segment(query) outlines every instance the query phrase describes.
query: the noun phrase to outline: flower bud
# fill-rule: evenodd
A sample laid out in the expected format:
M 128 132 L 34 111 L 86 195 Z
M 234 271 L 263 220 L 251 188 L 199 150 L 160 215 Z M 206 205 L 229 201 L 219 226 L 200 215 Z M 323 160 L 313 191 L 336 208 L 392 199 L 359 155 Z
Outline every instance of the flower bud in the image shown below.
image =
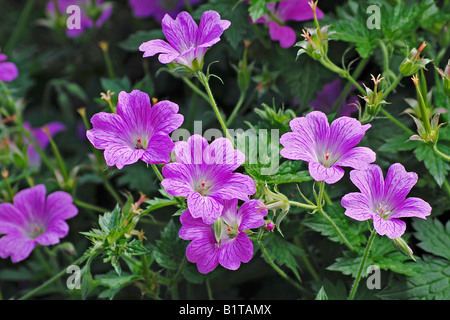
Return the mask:
M 413 48 L 407 55 L 406 57 L 401 64 L 399 69 L 401 73 L 405 76 L 410 76 L 417 73 L 420 69 L 424 68 L 426 64 L 427 64 L 432 61 L 431 60 L 420 57 L 421 52 L 423 51 L 426 46 L 426 45 L 425 41 L 418 49 Z
M 383 98 L 383 91 L 378 91 L 378 86 L 382 79 L 384 78 L 380 78 L 380 74 L 376 79 L 372 74 L 371 76 L 374 83 L 374 91 L 369 88 L 365 87 L 366 91 L 366 95 L 362 97 L 365 100 L 366 104 L 365 112 L 371 117 L 373 117 L 377 115 L 380 109 L 382 104 L 386 104 L 387 102 L 381 98 Z
M 400 237 L 392 239 L 392 241 L 394 245 L 398 251 L 406 256 L 410 257 L 412 260 L 416 261 L 413 255 L 413 252 L 411 248 L 407 245 L 406 241 L 401 238 L 402 237 Z
M 450 60 L 449 58 L 447 65 L 444 70 L 444 71 L 438 68 L 436 68 L 443 80 L 443 90 L 447 97 L 450 97 Z

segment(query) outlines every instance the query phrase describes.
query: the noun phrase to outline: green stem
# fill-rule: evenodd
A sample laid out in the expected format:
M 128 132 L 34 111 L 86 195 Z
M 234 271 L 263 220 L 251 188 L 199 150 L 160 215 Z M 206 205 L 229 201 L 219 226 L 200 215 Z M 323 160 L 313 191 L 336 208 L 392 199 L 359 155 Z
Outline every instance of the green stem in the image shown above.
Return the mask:
M 376 233 L 375 229 L 373 229 L 369 239 L 364 253 L 363 258 L 360 264 L 357 275 L 349 296 L 347 300 L 353 300 L 355 294 L 361 278 L 364 267 L 370 251 L 372 245 L 375 238 Z
M 444 153 L 439 150 L 438 151 L 437 145 L 436 143 L 433 147 L 433 151 L 439 156 L 446 160 L 446 161 L 450 161 L 450 155 L 448 155 Z
M 48 286 L 64 275 L 67 274 L 67 268 L 65 268 L 48 280 L 39 286 L 32 290 L 27 293 L 18 299 L 21 300 L 25 300 L 29 298 Z M 73 265 L 78 265 L 82 263 L 88 256 L 83 255 L 78 259 L 72 263 L 70 264 Z
M 113 197 L 117 203 L 121 206 L 123 206 L 123 202 L 120 197 L 115 190 L 106 177 L 104 177 L 103 180 L 105 186 L 108 191 Z
M 226 126 L 229 127 L 238 113 L 244 101 L 246 93 L 246 91 L 241 91 L 241 93 L 239 99 L 232 112 L 230 116 L 226 122 Z
M 282 270 L 278 267 L 270 256 L 262 243 L 261 238 L 262 237 L 258 237 L 257 242 L 265 258 L 268 263 L 280 276 L 286 280 L 295 287 L 301 291 L 304 291 L 304 288 L 297 283 L 297 282 L 293 280 Z
M 151 164 L 151 166 L 156 175 L 161 182 L 162 180 L 163 182 L 164 178 L 158 168 L 155 164 Z
M 56 159 L 62 175 L 65 185 L 65 187 L 68 187 L 69 178 L 65 164 L 62 157 L 56 144 L 51 136 L 50 132 L 47 129 L 45 132 L 48 136 L 51 147 Z
M 206 288 L 207 288 L 208 298 L 210 300 L 214 300 L 213 298 L 212 291 L 210 283 L 209 278 L 205 280 Z
M 336 112 L 349 92 L 352 86 L 352 82 L 348 82 L 350 83 L 347 83 L 340 95 L 333 106 L 331 110 L 332 113 Z M 368 57 L 366 58 L 365 58 L 360 62 L 355 70 L 351 76 L 353 79 L 357 79 L 369 61 L 369 57 Z
M 89 210 L 95 211 L 100 213 L 104 213 L 108 211 L 107 209 L 102 208 L 98 206 L 93 205 L 89 203 L 82 201 L 78 199 L 74 199 L 74 204 L 77 206 L 82 207 Z
M 403 77 L 402 73 L 401 75 L 400 73 L 395 80 L 386 90 L 383 94 L 382 100 L 384 100 L 391 91 L 395 89 Z
M 35 0 L 27 0 L 25 6 L 19 18 L 18 24 L 16 26 L 12 34 L 4 48 L 3 52 L 7 54 L 9 54 L 12 50 L 16 44 L 21 34 L 26 26 L 26 23 L 34 5 Z
M 188 79 L 186 77 L 182 77 L 183 81 L 196 93 L 199 95 L 209 103 L 210 103 L 210 101 L 207 95 L 202 91 L 194 84 Z
M 381 106 L 380 111 L 385 116 L 392 122 L 407 133 L 411 135 L 415 134 L 414 133 L 414 132 L 399 121 L 396 119 L 382 107 Z
M 225 135 L 232 143 L 234 148 L 234 141 L 232 137 L 230 136 L 225 123 L 221 115 L 214 97 L 209 85 L 208 77 L 201 71 L 195 73 L 204 87 L 208 95 L 210 104 L 212 107 L 220 124 Z
M 310 205 L 294 201 L 289 201 L 289 204 L 292 205 L 303 208 L 308 209 L 314 210 L 318 208 L 317 207 L 316 205 Z
M 331 217 L 327 215 L 323 208 L 320 208 L 318 211 L 330 224 L 336 231 L 343 241 L 348 248 L 352 251 L 357 251 L 345 236 L 340 229 L 335 223 Z

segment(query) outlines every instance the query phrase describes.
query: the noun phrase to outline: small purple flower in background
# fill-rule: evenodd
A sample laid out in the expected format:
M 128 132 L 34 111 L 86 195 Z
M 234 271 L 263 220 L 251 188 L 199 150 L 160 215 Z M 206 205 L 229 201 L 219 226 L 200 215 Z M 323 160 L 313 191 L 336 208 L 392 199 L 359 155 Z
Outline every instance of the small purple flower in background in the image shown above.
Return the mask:
M 337 79 L 330 83 L 325 85 L 321 92 L 317 92 L 317 96 L 316 100 L 310 102 L 310 104 L 314 109 L 328 113 L 332 110 L 335 103 L 338 99 L 342 91 L 341 81 L 338 77 Z M 352 96 L 348 100 L 346 96 L 336 111 L 342 116 L 350 116 L 354 112 L 358 110 L 357 104 L 358 100 L 358 96 Z M 356 88 L 352 87 L 349 93 Z
M 150 164 L 165 163 L 170 162 L 170 154 L 175 144 L 169 135 L 173 131 L 179 128 L 184 121 L 184 117 L 178 113 L 179 109 L 178 105 L 169 101 L 159 101 L 152 108 L 148 94 L 134 89 L 131 93 L 120 92 L 117 107 L 117 114 L 102 112 L 96 114 L 90 119 L 94 129 L 86 131 L 86 136 L 95 148 L 104 150 L 104 157 L 108 166 L 115 166 L 120 170 L 126 165 L 132 164 L 140 160 Z
M 18 77 L 18 70 L 15 64 L 11 62 L 7 62 L 7 55 L 0 53 L 0 81 L 8 82 L 12 81 Z
M 65 130 L 65 125 L 59 122 L 52 122 L 47 124 L 40 128 L 31 128 L 30 123 L 24 123 L 24 126 L 32 135 L 41 148 L 42 149 L 46 148 L 50 141 L 48 136 L 45 130 L 49 130 L 48 131 L 51 137 L 52 137 L 59 132 Z M 29 166 L 35 166 L 40 164 L 41 158 L 39 154 L 31 143 L 30 143 L 28 147 L 27 152 Z
M 354 170 L 350 172 L 350 178 L 353 183 L 361 192 L 355 192 L 347 194 L 341 199 L 341 205 L 346 208 L 345 215 L 359 221 L 363 221 L 373 219 L 374 228 L 379 235 L 386 235 L 391 239 L 397 238 L 403 235 L 406 229 L 406 223 L 398 218 L 409 217 L 416 217 L 424 219 L 430 214 L 432 209 L 430 205 L 422 199 L 414 197 L 405 198 L 419 178 L 415 172 L 406 172 L 405 168 L 399 163 L 395 163 L 389 168 L 385 180 L 380 166 L 374 165 L 370 165 L 367 170 Z
M 176 16 L 186 5 L 185 0 L 129 0 L 129 5 L 131 6 L 134 16 L 138 18 L 144 18 L 151 17 L 155 18 L 159 23 L 166 13 L 171 16 Z M 192 5 L 198 4 L 201 0 L 189 0 L 189 3 Z
M 67 13 L 67 8 L 72 5 L 76 5 L 80 7 L 81 14 L 80 21 L 80 28 L 67 29 L 66 33 L 68 37 L 76 37 L 81 35 L 85 29 L 91 28 L 94 26 L 99 27 L 112 15 L 112 6 L 110 2 L 103 2 L 103 0 L 57 0 L 58 9 L 60 14 L 67 17 L 72 12 Z M 56 16 L 55 5 L 55 1 L 52 0 L 47 3 L 46 11 L 52 19 Z
M 223 209 L 222 200 L 239 199 L 245 201 L 256 192 L 255 181 L 250 177 L 240 173 L 233 173 L 245 160 L 245 156 L 238 150 L 234 149 L 230 140 L 226 138 L 219 138 L 208 144 L 207 140 L 199 135 L 192 135 L 187 142 L 181 141 L 177 142 L 174 150 L 176 162 L 165 165 L 162 170 L 164 178 L 162 185 L 168 193 L 174 196 L 186 197 L 188 209 L 194 218 L 202 218 L 205 223 L 212 224 L 221 214 Z
M 264 216 L 268 215 L 266 209 L 260 209 L 264 206 L 261 201 L 253 199 L 246 202 L 237 209 L 238 199 L 223 201 L 223 212 L 213 225 L 205 223 L 202 219 L 193 217 L 188 208 L 180 217 L 182 226 L 179 232 L 180 239 L 188 240 L 192 240 L 187 247 L 186 254 L 188 261 L 196 263 L 199 272 L 205 274 L 214 270 L 219 264 L 228 269 L 235 270 L 239 268 L 241 263 L 246 263 L 250 261 L 253 255 L 253 244 L 244 231 L 265 226 Z
M 159 39 L 151 40 L 140 45 L 139 50 L 144 52 L 143 57 L 149 57 L 159 53 L 158 59 L 161 63 L 166 64 L 173 62 L 184 66 L 194 71 L 201 70 L 203 63 L 204 56 L 208 48 L 220 41 L 220 37 L 224 31 L 230 26 L 229 20 L 221 20 L 220 15 L 214 11 L 205 11 L 202 15 L 201 20 L 198 26 L 189 13 L 183 11 L 173 20 L 167 13 L 162 20 L 162 30 L 168 42 Z
M 366 147 L 355 147 L 361 140 L 364 137 L 365 133 L 371 126 L 370 124 L 362 125 L 358 120 L 348 117 L 341 117 L 335 120 L 329 125 L 327 117 L 322 111 L 313 111 L 306 115 L 306 117 L 299 117 L 290 121 L 290 127 L 292 131 L 284 134 L 280 138 L 280 143 L 285 147 L 279 152 L 283 157 L 288 159 L 305 161 L 309 163 L 309 172 L 313 179 L 317 181 L 324 181 L 328 184 L 333 184 L 340 180 L 344 175 L 344 171 L 341 167 L 350 167 L 356 169 L 365 169 L 371 163 L 375 161 L 377 155 L 372 150 Z
M 288 21 L 304 21 L 313 19 L 314 15 L 308 0 L 285 0 L 285 1 L 269 3 L 267 5 L 270 14 L 267 14 L 252 23 L 265 23 L 269 28 L 270 35 L 272 40 L 279 41 L 282 48 L 288 48 L 295 44 L 296 38 L 295 32 L 291 27 L 283 25 Z M 317 19 L 323 18 L 324 14 L 320 9 L 316 10 Z
M 0 239 L 0 257 L 4 259 L 10 256 L 13 263 L 21 261 L 27 258 L 31 253 L 37 244 L 47 246 L 59 243 L 61 238 L 63 238 L 69 233 L 69 226 L 65 220 L 72 218 L 78 214 L 78 210 L 73 204 L 73 200 L 71 195 L 65 192 L 57 191 L 50 194 L 46 198 L 46 187 L 41 184 L 18 192 L 14 197 L 14 204 L 8 203 L 0 203 L 0 234 L 5 234 Z

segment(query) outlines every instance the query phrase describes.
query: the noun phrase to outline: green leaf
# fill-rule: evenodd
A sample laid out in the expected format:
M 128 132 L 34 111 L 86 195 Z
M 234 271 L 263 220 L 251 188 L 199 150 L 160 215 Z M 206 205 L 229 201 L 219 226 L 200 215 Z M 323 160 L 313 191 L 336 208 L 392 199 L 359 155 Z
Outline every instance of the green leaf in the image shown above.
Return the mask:
M 388 138 L 384 144 L 377 150 L 380 152 L 391 152 L 395 153 L 399 151 L 409 151 L 414 149 L 420 145 L 420 142 L 416 141 L 409 140 L 410 134 L 405 134 L 407 135 L 396 135 L 396 136 L 392 138 Z
M 383 299 L 426 300 L 447 300 L 450 295 L 450 261 L 428 255 L 424 255 L 423 260 L 420 260 L 415 263 L 407 263 L 409 264 L 413 264 L 417 275 L 414 277 L 408 277 L 405 281 L 399 280 L 394 281 L 391 285 L 378 294 L 379 297 Z
M 328 297 L 323 286 L 322 286 L 319 291 L 315 299 L 316 300 L 328 300 Z
M 328 216 L 331 218 L 351 244 L 355 247 L 360 247 L 366 243 L 366 238 L 363 233 L 366 228 L 366 224 L 355 221 L 344 215 L 344 208 L 339 204 L 334 204 L 331 206 L 326 206 L 325 210 Z M 315 214 L 307 216 L 303 223 L 313 230 L 319 232 L 333 242 L 344 244 L 344 242 L 336 230 L 323 216 L 316 212 Z
M 175 227 L 172 219 L 160 234 L 160 239 L 156 241 L 156 245 L 154 246 L 152 254 L 157 263 L 162 267 L 172 270 L 177 270 L 180 266 L 184 258 L 185 258 L 186 242 L 178 236 L 178 231 Z
M 376 265 L 381 269 L 386 270 L 390 270 L 396 273 L 412 276 L 416 276 L 417 273 L 412 264 L 405 263 L 408 258 L 397 251 L 391 241 L 386 237 L 379 237 L 377 236 L 374 241 L 363 271 L 363 277 L 367 276 L 366 272 L 368 267 L 372 265 Z M 348 251 L 344 251 L 343 257 L 337 258 L 335 262 L 327 268 L 329 270 L 338 271 L 346 275 L 351 275 L 352 277 L 356 277 L 362 258 L 362 253 L 357 253 Z
M 438 185 L 442 186 L 443 183 L 447 174 L 450 169 L 450 165 L 442 158 L 435 153 L 431 147 L 425 144 L 422 144 L 414 150 L 414 154 L 419 161 L 423 161 L 425 166 L 433 177 Z
M 120 277 L 116 272 L 110 271 L 109 273 L 101 275 L 97 275 L 95 278 L 96 283 L 101 286 L 108 288 L 108 289 L 103 291 L 99 294 L 99 298 L 106 298 L 113 299 L 116 294 L 122 289 L 128 285 L 139 279 L 140 277 L 131 274 L 123 273 Z
M 284 265 L 290 269 L 294 274 L 299 281 L 301 281 L 300 274 L 299 275 L 300 267 L 296 258 L 304 255 L 304 252 L 299 248 L 285 239 L 275 234 L 271 235 L 263 240 L 265 247 L 269 255 L 276 263 L 280 265 Z
M 437 256 L 450 260 L 450 221 L 447 221 L 445 227 L 439 220 L 435 218 L 436 219 L 420 220 L 415 220 L 413 223 L 413 227 L 416 231 L 413 236 L 421 241 L 416 245 L 424 250 Z

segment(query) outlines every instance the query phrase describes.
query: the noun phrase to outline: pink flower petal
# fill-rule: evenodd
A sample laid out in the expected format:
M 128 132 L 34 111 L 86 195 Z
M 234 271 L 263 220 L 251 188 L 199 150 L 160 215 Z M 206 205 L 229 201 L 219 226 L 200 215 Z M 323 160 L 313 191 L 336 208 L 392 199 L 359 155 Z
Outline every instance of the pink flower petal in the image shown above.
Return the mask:
M 295 32 L 291 27 L 278 25 L 276 22 L 269 22 L 268 25 L 269 25 L 269 29 L 270 35 L 272 40 L 281 42 L 280 43 L 281 48 L 288 48 L 294 45 L 296 41 L 296 36 Z
M 376 214 L 374 216 L 373 214 L 373 219 L 374 227 L 378 234 L 381 235 L 386 235 L 391 239 L 397 238 L 402 236 L 404 233 L 406 229 L 406 223 L 403 221 L 395 219 L 389 219 L 385 220 L 380 216 Z
M 312 178 L 317 181 L 325 181 L 325 183 L 329 184 L 333 184 L 340 180 L 343 176 L 345 172 L 342 168 L 336 166 L 332 166 L 328 168 L 317 162 L 309 162 L 308 170 Z
M 373 214 L 369 203 L 369 199 L 364 194 L 360 193 L 350 193 L 343 196 L 341 200 L 341 204 L 346 210 L 344 214 L 358 221 L 364 221 L 372 218 Z
M 207 196 L 202 196 L 199 192 L 194 192 L 187 196 L 187 205 L 191 213 L 194 218 L 202 218 L 204 223 L 208 224 L 212 224 L 222 213 L 223 207 L 218 201 L 211 197 Z

